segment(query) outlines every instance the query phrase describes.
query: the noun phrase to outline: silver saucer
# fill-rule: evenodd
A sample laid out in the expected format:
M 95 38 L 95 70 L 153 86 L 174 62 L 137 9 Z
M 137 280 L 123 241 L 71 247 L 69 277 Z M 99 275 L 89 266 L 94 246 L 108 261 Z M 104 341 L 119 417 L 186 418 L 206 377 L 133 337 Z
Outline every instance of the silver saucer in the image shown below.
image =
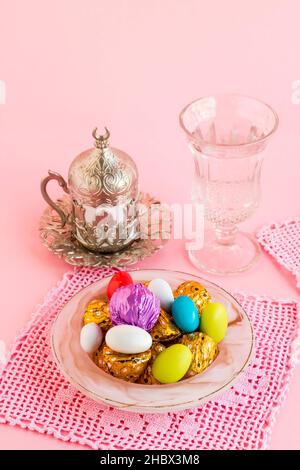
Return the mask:
M 149 194 L 141 193 L 139 202 L 143 210 L 139 214 L 140 218 L 145 215 L 145 211 L 150 211 L 151 206 L 151 216 L 147 217 L 150 221 L 141 228 L 140 238 L 136 240 L 127 248 L 119 252 L 109 254 L 92 252 L 82 246 L 74 237 L 72 233 L 72 226 L 69 222 L 61 229 L 61 220 L 57 213 L 50 207 L 46 208 L 41 217 L 39 225 L 39 232 L 42 243 L 52 252 L 56 255 L 64 259 L 68 264 L 76 266 L 104 267 L 117 266 L 124 266 L 134 264 L 144 258 L 153 254 L 164 246 L 171 236 L 171 215 L 169 209 Z M 67 195 L 62 198 L 55 201 L 67 215 L 72 213 L 72 201 Z M 153 217 L 153 206 L 156 213 Z M 68 221 L 72 218 L 68 216 Z

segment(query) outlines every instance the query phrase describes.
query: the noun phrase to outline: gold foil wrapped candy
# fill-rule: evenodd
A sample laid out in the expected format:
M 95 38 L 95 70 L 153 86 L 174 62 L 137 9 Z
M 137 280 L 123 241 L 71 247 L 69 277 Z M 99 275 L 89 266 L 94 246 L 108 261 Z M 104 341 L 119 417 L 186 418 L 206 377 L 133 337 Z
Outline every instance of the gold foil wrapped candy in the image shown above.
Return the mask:
M 186 281 L 178 286 L 174 293 L 174 298 L 183 295 L 187 296 L 193 300 L 197 307 L 199 314 L 203 309 L 210 301 L 211 296 L 205 288 L 199 283 L 195 281 Z
M 198 332 L 183 335 L 179 342 L 180 343 L 189 347 L 192 353 L 192 362 L 190 368 L 185 377 L 190 377 L 200 373 L 206 369 L 214 360 L 217 356 L 219 351 L 217 343 L 210 337 L 202 333 Z
M 114 351 L 106 345 L 105 345 L 98 350 L 98 351 L 95 355 L 95 362 L 101 369 L 117 378 L 131 382 L 136 382 L 139 377 L 144 373 L 151 357 L 151 349 L 138 354 L 123 354 Z
M 153 341 L 159 342 L 170 341 L 175 339 L 179 337 L 181 333 L 177 326 L 172 322 L 172 317 L 161 308 L 160 310 L 160 314 L 156 323 L 150 332 Z
M 154 361 L 159 353 L 163 351 L 165 348 L 164 344 L 158 343 L 153 343 L 152 347 L 151 348 L 151 358 L 148 364 L 144 373 L 139 377 L 138 382 L 139 383 L 148 385 L 159 384 L 159 383 L 154 377 L 152 374 L 152 366 Z
M 92 300 L 88 305 L 85 310 L 83 319 L 84 325 L 93 322 L 100 325 L 103 330 L 106 331 L 113 326 L 112 325 L 110 318 L 109 306 L 107 302 L 102 300 Z

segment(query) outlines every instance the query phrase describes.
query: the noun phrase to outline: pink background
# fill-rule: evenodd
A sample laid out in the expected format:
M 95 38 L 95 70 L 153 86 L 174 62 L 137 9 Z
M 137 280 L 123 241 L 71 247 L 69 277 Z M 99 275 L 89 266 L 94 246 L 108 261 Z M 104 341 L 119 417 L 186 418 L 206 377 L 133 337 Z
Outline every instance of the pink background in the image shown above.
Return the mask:
M 93 127 L 107 125 L 112 133 L 111 143 L 131 154 L 139 165 L 141 188 L 167 202 L 189 202 L 193 163 L 178 123 L 178 113 L 186 103 L 202 95 L 233 91 L 258 97 L 271 104 L 279 113 L 280 127 L 269 148 L 269 154 L 263 169 L 263 198 L 259 210 L 243 227 L 253 231 L 263 224 L 291 217 L 299 212 L 300 105 L 291 104 L 292 82 L 300 78 L 299 59 L 300 36 L 299 19 L 300 9 L 298 0 L 209 0 L 43 0 L 0 0 L 0 79 L 7 83 L 7 103 L 0 106 L 0 192 L 2 227 L 0 232 L 3 264 L 1 272 L 2 318 L 0 338 L 9 343 L 28 320 L 34 307 L 69 268 L 64 262 L 54 257 L 39 243 L 37 229 L 39 217 L 45 205 L 39 194 L 39 184 L 49 167 L 67 176 L 67 169 L 73 157 L 92 143 L 90 134 Z M 281 297 L 299 298 L 294 281 L 264 254 L 258 266 L 248 273 L 232 278 L 208 277 L 226 287 Z M 271 440 L 271 448 L 300 448 L 300 371 L 299 367 L 293 379 L 288 397 L 279 415 Z M 32 432 L 0 426 L 0 448 L 68 449 L 70 445 Z M 183 241 L 172 242 L 162 252 L 141 263 L 140 267 L 159 267 L 196 272 L 187 259 Z

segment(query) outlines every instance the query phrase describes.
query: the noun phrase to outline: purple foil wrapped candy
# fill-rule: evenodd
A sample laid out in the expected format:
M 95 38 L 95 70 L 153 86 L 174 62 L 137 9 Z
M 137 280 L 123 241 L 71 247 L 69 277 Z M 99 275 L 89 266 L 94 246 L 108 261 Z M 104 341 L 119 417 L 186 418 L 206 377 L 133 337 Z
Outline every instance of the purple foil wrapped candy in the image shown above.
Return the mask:
M 137 326 L 147 331 L 151 330 L 157 321 L 160 311 L 160 301 L 155 295 L 142 284 L 131 284 L 117 289 L 112 296 L 109 305 L 110 317 L 113 325 L 127 324 Z

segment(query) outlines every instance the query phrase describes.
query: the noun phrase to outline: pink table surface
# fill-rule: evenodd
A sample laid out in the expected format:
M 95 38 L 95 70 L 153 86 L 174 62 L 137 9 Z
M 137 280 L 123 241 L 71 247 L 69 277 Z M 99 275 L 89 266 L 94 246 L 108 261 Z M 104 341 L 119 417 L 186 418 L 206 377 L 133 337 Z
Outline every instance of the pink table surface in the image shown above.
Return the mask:
M 141 187 L 167 202 L 189 202 L 193 163 L 178 123 L 178 113 L 187 102 L 202 95 L 233 91 L 259 97 L 272 105 L 279 113 L 280 127 L 270 146 L 263 170 L 263 198 L 259 211 L 243 226 L 252 232 L 265 223 L 292 217 L 299 212 L 300 105 L 292 104 L 292 83 L 299 78 L 299 2 L 295 0 L 208 1 L 196 0 L 112 0 L 65 0 L 37 1 L 0 0 L 0 80 L 6 81 L 6 104 L 0 106 L 0 191 L 1 219 L 0 244 L 2 251 L 1 287 L 2 317 L 0 337 L 8 344 L 27 321 L 35 306 L 69 267 L 39 244 L 37 226 L 44 203 L 39 194 L 39 181 L 49 168 L 66 175 L 68 166 L 75 155 L 92 144 L 90 133 L 93 126 L 107 125 L 112 133 L 111 143 L 128 151 L 139 165 Z M 225 287 L 275 296 L 299 299 L 293 278 L 282 271 L 264 254 L 254 270 L 237 277 L 226 278 L 207 276 Z M 289 394 L 273 431 L 271 448 L 300 449 L 300 366 L 292 380 Z M 0 425 L 0 449 L 71 449 L 71 445 L 32 432 Z M 140 263 L 139 267 L 176 269 L 196 273 L 187 258 L 183 241 L 171 241 L 163 251 Z

